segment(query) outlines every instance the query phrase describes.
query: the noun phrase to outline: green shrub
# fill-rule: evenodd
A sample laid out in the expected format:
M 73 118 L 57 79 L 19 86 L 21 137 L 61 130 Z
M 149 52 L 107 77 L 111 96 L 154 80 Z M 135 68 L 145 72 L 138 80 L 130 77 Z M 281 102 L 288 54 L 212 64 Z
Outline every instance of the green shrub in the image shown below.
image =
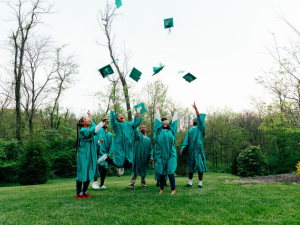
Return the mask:
M 178 175 L 184 176 L 188 175 L 188 171 L 187 156 L 186 154 L 180 155 L 179 151 L 177 151 L 177 167 L 175 173 Z
M 16 139 L 12 139 L 8 141 L 7 141 L 0 139 L 0 148 L 5 152 L 6 158 L 5 160 L 10 161 L 17 161 L 20 154 L 21 152 L 22 154 L 22 149 L 19 144 L 19 143 Z
M 0 161 L 0 183 L 16 183 L 17 181 L 17 163 L 16 161 L 12 161 L 8 162 L 9 161 L 3 162 L 5 161 Z
M 264 175 L 265 171 L 265 167 L 266 165 L 265 160 L 261 153 L 260 147 L 254 146 L 250 146 L 244 150 L 239 154 L 238 161 L 238 175 L 244 177 L 250 177 Z
M 47 182 L 50 172 L 49 162 L 45 155 L 46 143 L 38 139 L 31 139 L 25 143 L 24 148 L 24 153 L 19 162 L 18 175 L 18 180 L 21 185 L 27 185 L 42 184 Z

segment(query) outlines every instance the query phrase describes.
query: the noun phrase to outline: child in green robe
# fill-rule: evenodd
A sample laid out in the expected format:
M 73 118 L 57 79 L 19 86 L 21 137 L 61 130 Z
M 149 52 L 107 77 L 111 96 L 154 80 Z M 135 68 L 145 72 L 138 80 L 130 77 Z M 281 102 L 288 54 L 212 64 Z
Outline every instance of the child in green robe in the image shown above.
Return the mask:
M 103 126 L 107 119 L 108 118 L 101 118 L 101 122 L 96 126 L 91 120 L 90 111 L 88 111 L 88 118 L 83 117 L 78 121 L 77 126 L 77 176 L 76 185 L 77 193 L 76 198 L 92 198 L 87 192 L 88 187 L 90 182 L 94 177 L 96 167 L 97 163 L 97 155 L 95 146 L 94 141 L 94 137 L 100 130 Z M 83 191 L 82 188 L 82 183 L 83 185 Z

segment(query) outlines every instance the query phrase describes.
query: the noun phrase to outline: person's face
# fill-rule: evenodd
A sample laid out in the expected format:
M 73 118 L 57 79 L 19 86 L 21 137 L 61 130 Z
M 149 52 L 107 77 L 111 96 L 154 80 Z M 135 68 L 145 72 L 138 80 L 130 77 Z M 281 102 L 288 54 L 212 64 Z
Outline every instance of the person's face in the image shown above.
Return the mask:
M 125 122 L 125 119 L 123 115 L 122 114 L 118 114 L 117 118 L 118 122 Z
M 108 128 L 108 123 L 105 122 L 104 126 L 102 127 L 104 128 Z
M 140 132 L 143 134 L 146 134 L 147 128 L 146 130 L 146 126 L 142 125 L 140 128 Z
M 90 120 L 84 117 L 83 117 L 82 121 L 82 125 L 85 126 L 90 126 L 91 124 Z
M 169 127 L 168 123 L 169 125 L 169 121 L 167 120 L 163 120 L 162 122 L 163 124 L 164 129 L 165 128 Z
M 193 121 L 193 125 L 196 126 L 197 125 L 196 118 L 194 118 Z

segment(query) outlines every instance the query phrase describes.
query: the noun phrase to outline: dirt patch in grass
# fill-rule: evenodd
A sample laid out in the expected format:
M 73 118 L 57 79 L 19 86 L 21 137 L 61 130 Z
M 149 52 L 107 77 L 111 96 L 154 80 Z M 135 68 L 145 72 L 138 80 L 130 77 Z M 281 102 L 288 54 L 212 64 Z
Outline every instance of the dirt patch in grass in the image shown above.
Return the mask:
M 281 174 L 279 175 L 275 175 L 277 176 L 271 175 L 266 176 L 252 177 L 244 178 L 240 179 L 232 180 L 232 182 L 252 182 L 271 183 L 295 183 L 300 184 L 300 176 L 295 174 Z

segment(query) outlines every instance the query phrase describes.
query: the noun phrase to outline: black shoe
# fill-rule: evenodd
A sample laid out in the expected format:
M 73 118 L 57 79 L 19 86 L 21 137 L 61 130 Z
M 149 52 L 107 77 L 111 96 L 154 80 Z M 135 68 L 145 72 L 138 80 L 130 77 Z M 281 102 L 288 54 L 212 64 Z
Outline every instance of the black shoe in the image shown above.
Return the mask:
M 189 184 L 185 187 L 194 187 L 194 186 Z
M 202 185 L 199 185 L 198 188 L 202 188 Z

